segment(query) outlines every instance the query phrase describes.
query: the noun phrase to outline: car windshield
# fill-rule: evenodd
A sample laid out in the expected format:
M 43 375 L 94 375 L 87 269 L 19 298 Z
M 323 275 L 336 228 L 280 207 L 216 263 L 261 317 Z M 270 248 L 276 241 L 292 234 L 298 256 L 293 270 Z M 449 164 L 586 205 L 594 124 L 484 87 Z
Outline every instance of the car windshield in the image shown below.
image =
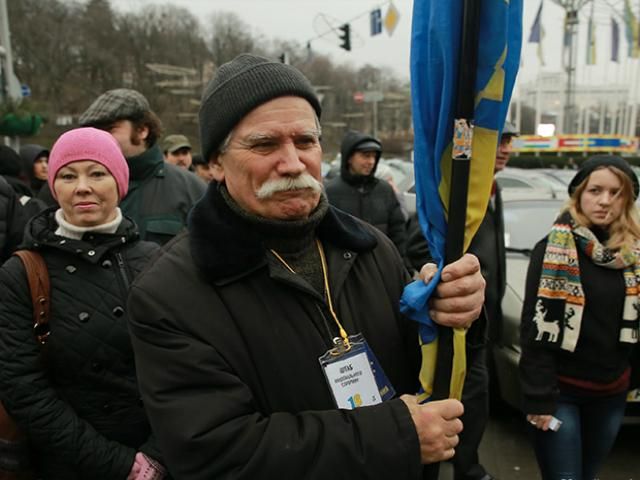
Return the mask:
M 565 201 L 558 199 L 526 199 L 524 200 L 505 200 L 504 205 L 505 245 L 508 248 L 529 250 L 548 233 L 553 222 L 558 215 Z

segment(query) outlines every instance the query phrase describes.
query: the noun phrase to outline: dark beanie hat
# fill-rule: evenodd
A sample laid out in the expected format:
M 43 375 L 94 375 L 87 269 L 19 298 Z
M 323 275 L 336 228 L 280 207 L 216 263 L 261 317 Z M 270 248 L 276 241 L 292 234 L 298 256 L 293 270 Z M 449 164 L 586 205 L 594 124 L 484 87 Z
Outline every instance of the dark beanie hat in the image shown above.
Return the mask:
M 221 65 L 203 92 L 199 115 L 200 134 L 203 158 L 208 161 L 217 150 L 226 137 L 246 114 L 262 104 L 281 96 L 297 96 L 306 99 L 320 118 L 321 107 L 312 85 L 304 75 L 294 67 L 250 54 L 241 54 L 231 61 Z
M 614 167 L 622 171 L 629 177 L 632 182 L 633 186 L 634 199 L 637 199 L 640 189 L 638 179 L 634 171 L 624 159 L 618 156 L 612 155 L 597 155 L 590 158 L 581 165 L 578 171 L 570 183 L 568 189 L 568 191 L 571 196 L 578 186 L 595 170 L 601 167 Z
M 18 153 L 11 148 L 5 145 L 0 145 L 0 175 L 4 175 L 16 177 L 20 176 L 22 174 L 23 166 L 22 161 Z

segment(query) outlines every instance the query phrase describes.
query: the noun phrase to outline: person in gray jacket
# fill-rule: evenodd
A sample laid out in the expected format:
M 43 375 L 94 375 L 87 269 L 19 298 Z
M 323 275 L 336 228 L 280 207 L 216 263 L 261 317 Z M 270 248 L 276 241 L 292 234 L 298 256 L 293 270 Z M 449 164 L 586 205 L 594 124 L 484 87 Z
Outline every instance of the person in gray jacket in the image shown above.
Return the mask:
M 340 209 L 371 224 L 379 229 L 391 239 L 400 253 L 404 255 L 406 240 L 405 218 L 393 188 L 386 181 L 379 179 L 375 175 L 382 151 L 381 142 L 375 138 L 356 131 L 350 131 L 345 134 L 341 146 L 341 165 L 340 176 L 329 181 L 326 186 L 326 193 L 330 203 Z
M 185 227 L 188 213 L 193 205 L 203 194 L 207 185 L 196 176 L 181 168 L 164 162 L 163 154 L 158 144 L 161 131 L 160 120 L 152 111 L 146 98 L 140 93 L 134 90 L 121 88 L 107 91 L 98 97 L 80 117 L 80 124 L 108 131 L 119 143 L 130 169 L 129 193 L 120 206 L 124 214 L 132 218 L 138 226 L 142 238 L 161 244 L 165 243 Z

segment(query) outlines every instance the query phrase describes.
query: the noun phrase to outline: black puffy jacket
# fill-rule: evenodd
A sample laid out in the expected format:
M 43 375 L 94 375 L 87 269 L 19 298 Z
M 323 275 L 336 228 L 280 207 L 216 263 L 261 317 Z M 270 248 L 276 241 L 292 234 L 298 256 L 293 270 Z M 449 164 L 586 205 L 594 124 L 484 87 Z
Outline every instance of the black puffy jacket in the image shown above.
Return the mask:
M 4 262 L 21 241 L 26 220 L 24 212 L 14 191 L 8 182 L 0 175 L 0 263 Z
M 51 284 L 50 338 L 43 349 L 33 336 L 31 297 L 23 265 L 17 257 L 9 258 L 0 271 L 0 396 L 6 408 L 28 436 L 38 462 L 39 474 L 46 479 L 126 479 L 138 449 L 155 457 L 159 457 L 149 443 L 150 429 L 138 392 L 133 354 L 128 331 L 128 318 L 125 310 L 129 284 L 158 247 L 153 244 L 139 241 L 135 225 L 125 218 L 115 234 L 85 234 L 83 241 L 56 236 L 53 207 L 34 217 L 26 227 L 24 247 L 37 250 L 42 254 L 48 267 Z
M 386 181 L 382 181 L 374 176 L 379 157 L 371 174 L 367 176 L 352 174 L 349 169 L 349 159 L 359 144 L 369 141 L 379 142 L 373 137 L 356 132 L 348 132 L 342 143 L 341 150 L 342 159 L 340 176 L 330 180 L 326 187 L 326 193 L 330 203 L 340 209 L 371 224 L 387 235 L 393 242 L 400 253 L 404 255 L 406 240 L 405 218 L 394 190 Z

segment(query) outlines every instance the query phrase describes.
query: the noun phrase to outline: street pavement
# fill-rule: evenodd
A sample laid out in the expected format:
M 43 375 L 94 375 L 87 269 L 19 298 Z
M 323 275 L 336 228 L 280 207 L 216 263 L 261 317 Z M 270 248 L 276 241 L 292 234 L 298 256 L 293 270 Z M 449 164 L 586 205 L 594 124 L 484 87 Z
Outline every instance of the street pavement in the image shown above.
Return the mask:
M 505 406 L 500 412 L 493 412 L 480 449 L 480 458 L 487 471 L 500 480 L 541 480 L 534 454 L 528 438 L 528 427 L 521 413 Z M 640 419 L 635 419 L 627 422 L 622 428 L 612 452 L 607 459 L 600 473 L 599 480 L 640 480 Z M 440 480 L 449 480 L 453 478 L 450 465 L 443 465 L 441 469 Z

